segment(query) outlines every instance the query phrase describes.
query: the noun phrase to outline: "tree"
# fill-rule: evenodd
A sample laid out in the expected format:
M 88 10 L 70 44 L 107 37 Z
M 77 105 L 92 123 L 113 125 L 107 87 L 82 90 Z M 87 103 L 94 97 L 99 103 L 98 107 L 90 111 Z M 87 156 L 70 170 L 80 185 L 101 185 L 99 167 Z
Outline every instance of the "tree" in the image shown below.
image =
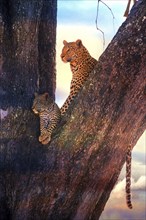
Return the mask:
M 145 67 L 146 60 L 144 42 L 144 38 L 146 30 L 145 19 L 145 13 L 146 1 L 141 1 L 137 2 L 127 19 L 120 28 L 106 50 L 99 59 L 98 64 L 95 69 L 91 74 L 85 85 L 72 104 L 67 113 L 62 119 L 52 138 L 50 145 L 44 146 L 38 143 L 39 127 L 39 120 L 32 114 L 31 107 L 34 91 L 38 90 L 37 85 L 37 75 L 42 79 L 42 83 L 39 83 L 39 91 L 43 92 L 47 90 L 54 96 L 55 73 L 54 66 L 55 49 L 48 60 L 51 66 L 46 66 L 48 53 L 45 49 L 49 39 L 49 46 L 53 48 L 55 47 L 54 37 L 56 25 L 56 2 L 52 1 L 40 1 L 40 3 L 25 3 L 18 0 L 14 6 L 11 1 L 3 2 L 2 22 L 1 27 L 3 38 L 3 59 L 6 63 L 3 64 L 2 69 L 6 75 L 1 75 L 3 82 L 1 86 L 1 109 L 8 108 L 9 114 L 1 121 L 1 138 L 0 205 L 1 219 L 74 219 L 78 220 L 87 219 L 98 219 L 101 214 L 118 177 L 125 160 L 126 150 L 129 145 L 134 146 L 146 127 L 145 106 L 146 102 L 145 95 Z M 45 23 L 45 18 L 51 22 L 54 21 L 51 30 L 49 23 Z M 47 36 L 46 26 L 47 26 L 49 35 Z M 9 20 L 6 20 L 6 12 L 8 16 Z M 46 82 L 48 78 L 49 90 Z M 47 78 L 47 72 L 51 75 Z M 9 36 L 14 37 L 12 41 Z
M 55 49 L 56 35 L 56 25 L 57 1 L 53 0 L 44 1 L 44 0 L 39 1 L 27 0 L 17 0 L 13 1 L 9 0 L 1 0 L 0 27 L 1 56 L 0 61 L 0 103 L 1 113 L 3 109 L 7 112 L 7 116 L 3 120 L 1 117 L 1 140 L 0 175 L 0 219 L 8 219 L 15 215 L 16 199 L 17 195 L 19 198 L 18 187 L 19 179 L 20 175 L 26 176 L 26 181 L 28 181 L 31 170 L 30 167 L 32 163 L 36 170 L 37 169 L 37 165 L 31 157 L 29 161 L 30 150 L 37 146 L 41 147 L 37 142 L 37 137 L 39 130 L 39 125 L 37 120 L 31 110 L 32 102 L 34 96 L 34 92 L 38 91 L 42 93 L 46 91 L 54 98 L 55 94 L 56 79 L 55 72 L 55 59 L 56 53 Z M 22 183 L 21 189 L 27 186 L 23 179 L 21 183 Z M 29 167 L 28 164 L 30 161 Z

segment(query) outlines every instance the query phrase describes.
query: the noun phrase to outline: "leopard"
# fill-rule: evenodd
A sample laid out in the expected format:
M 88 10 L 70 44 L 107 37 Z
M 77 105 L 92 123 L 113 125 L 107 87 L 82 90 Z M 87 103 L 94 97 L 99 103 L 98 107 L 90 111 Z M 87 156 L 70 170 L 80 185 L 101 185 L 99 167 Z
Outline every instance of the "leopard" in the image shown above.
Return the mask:
M 92 71 L 96 65 L 98 61 L 94 58 L 93 58 L 85 47 L 82 42 L 83 41 L 79 39 L 73 42 L 68 42 L 65 40 L 63 40 L 63 47 L 61 55 L 61 60 L 65 63 L 69 62 L 70 63 L 70 67 L 72 74 L 72 78 L 70 86 L 70 91 L 69 95 L 63 105 L 60 110 L 61 112 L 62 117 L 68 109 L 70 105 L 77 95 Z
M 126 202 L 129 209 L 132 209 L 133 208 L 131 200 L 131 170 L 132 154 L 131 145 L 129 145 L 126 153 L 126 184 L 125 188 L 126 196 Z
M 61 118 L 61 114 L 60 109 L 53 99 L 51 98 L 47 92 L 46 93 L 40 94 L 35 93 L 35 97 L 33 101 L 32 110 L 35 114 L 39 115 L 40 121 L 40 131 L 39 142 L 40 142 L 44 145 L 48 144 L 51 140 L 51 137 L 53 132 L 57 126 Z

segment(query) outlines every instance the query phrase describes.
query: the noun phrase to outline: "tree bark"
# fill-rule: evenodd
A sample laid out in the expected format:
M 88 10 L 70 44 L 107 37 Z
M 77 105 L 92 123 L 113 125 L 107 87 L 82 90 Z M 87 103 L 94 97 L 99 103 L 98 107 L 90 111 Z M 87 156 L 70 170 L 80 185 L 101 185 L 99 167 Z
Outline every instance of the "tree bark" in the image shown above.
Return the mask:
M 0 212 L 3 219 L 49 219 L 53 220 L 68 219 L 80 220 L 91 219 L 99 219 L 100 216 L 115 184 L 125 161 L 126 150 L 129 145 L 134 146 L 146 127 L 146 117 L 145 113 L 146 101 L 145 95 L 146 91 L 145 79 L 146 67 L 145 41 L 146 31 L 146 15 L 145 11 L 146 5 L 146 1 L 138 1 L 126 20 L 122 25 L 106 50 L 100 58 L 98 64 L 65 116 L 61 120 L 60 124 L 54 134 L 50 145 L 44 146 L 38 143 L 39 127 L 38 119 L 34 116 L 29 107 L 32 102 L 33 93 L 36 88 L 36 80 L 37 76 L 33 74 L 32 87 L 28 81 L 28 72 L 27 74 L 24 88 L 28 86 L 30 90 L 27 103 L 26 97 L 23 100 L 23 105 L 19 106 L 19 99 L 14 101 L 18 104 L 15 112 L 14 109 L 2 122 L 1 131 L 2 136 L 1 143 L 1 160 L 0 191 L 1 207 Z M 8 104 L 14 108 L 14 105 L 7 101 Z M 23 106 L 27 105 L 27 111 Z M 18 69 L 16 74 L 19 75 Z
M 17 0 L 13 1 L 9 0 L 2 0 L 0 10 L 1 8 L 0 22 L 1 20 L 0 31 L 1 35 L 0 39 L 1 47 L 1 62 L 0 69 L 1 73 L 0 94 L 0 107 L 6 108 L 11 105 L 12 106 L 17 105 L 25 105 L 25 107 L 30 107 L 32 100 L 34 92 L 38 91 L 42 93 L 48 91 L 53 98 L 55 93 L 56 84 L 55 67 L 55 59 L 56 53 L 55 49 L 56 35 L 56 18 L 57 2 L 52 0 L 29 1 L 29 0 L 21 1 L 23 0 Z
M 55 98 L 56 79 L 55 64 L 56 50 L 55 52 L 56 36 L 57 12 L 57 0 L 42 0 L 38 1 L 30 0 L 1 0 L 0 3 L 0 82 L 0 117 L 1 115 L 0 128 L 0 219 L 15 219 L 16 205 L 21 196 L 22 191 L 25 192 L 25 188 L 29 182 L 30 174 L 35 167 L 40 166 L 37 158 L 40 154 L 38 149 L 38 156 L 34 152 L 33 159 L 31 157 L 31 149 L 41 147 L 38 143 L 39 127 L 39 120 L 34 115 L 31 110 L 32 102 L 34 98 L 34 92 L 48 92 L 51 97 Z M 20 175 L 23 178 L 19 181 Z M 23 212 L 21 218 L 23 220 Z M 36 156 L 36 163 L 35 159 L 34 154 Z M 19 195 L 19 189 L 21 192 Z M 3 116 L 4 113 L 6 117 Z

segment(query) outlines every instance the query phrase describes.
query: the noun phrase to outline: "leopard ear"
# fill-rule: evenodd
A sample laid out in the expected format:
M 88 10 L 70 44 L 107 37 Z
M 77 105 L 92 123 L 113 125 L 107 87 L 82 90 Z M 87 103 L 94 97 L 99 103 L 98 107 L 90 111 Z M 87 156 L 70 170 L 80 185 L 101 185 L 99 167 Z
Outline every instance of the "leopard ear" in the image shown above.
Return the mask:
M 63 44 L 66 45 L 68 42 L 65 40 L 63 40 Z
M 47 92 L 43 94 L 44 98 L 47 100 L 49 96 L 49 94 Z
M 82 44 L 82 41 L 79 39 L 77 41 L 76 39 L 76 44 L 79 48 Z

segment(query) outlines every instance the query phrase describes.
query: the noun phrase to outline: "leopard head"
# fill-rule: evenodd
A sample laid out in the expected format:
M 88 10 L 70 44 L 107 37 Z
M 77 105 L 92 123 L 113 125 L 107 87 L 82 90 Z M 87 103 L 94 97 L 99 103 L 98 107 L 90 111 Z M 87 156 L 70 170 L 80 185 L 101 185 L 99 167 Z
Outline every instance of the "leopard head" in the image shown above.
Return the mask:
M 82 41 L 79 39 L 74 42 L 68 42 L 64 40 L 63 42 L 64 46 L 62 50 L 62 52 L 60 56 L 61 56 L 62 61 L 66 63 L 69 62 L 74 61 L 77 57 L 78 52 L 82 46 Z
M 49 104 L 52 103 L 52 99 L 50 98 L 48 93 L 46 93 L 39 95 L 36 93 L 35 94 L 35 98 L 33 102 L 32 109 L 35 114 L 38 114 L 46 110 L 47 109 L 48 109 Z

